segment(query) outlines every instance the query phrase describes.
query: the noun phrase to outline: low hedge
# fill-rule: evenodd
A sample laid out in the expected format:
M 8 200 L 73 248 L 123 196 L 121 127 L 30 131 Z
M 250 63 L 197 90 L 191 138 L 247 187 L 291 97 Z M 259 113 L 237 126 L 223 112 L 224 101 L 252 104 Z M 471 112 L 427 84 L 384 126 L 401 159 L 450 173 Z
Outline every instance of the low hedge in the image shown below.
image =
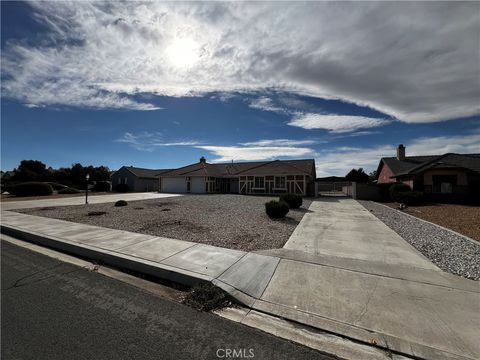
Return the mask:
M 77 189 L 68 187 L 57 191 L 58 194 L 74 194 L 81 193 L 81 191 Z
M 9 192 L 14 195 L 19 197 L 26 196 L 45 196 L 53 194 L 53 189 L 51 185 L 47 183 L 37 182 L 27 182 L 23 183 L 20 183 L 16 185 L 12 186 Z
M 51 182 L 47 183 L 50 184 L 52 186 L 53 190 L 60 190 L 68 188 L 68 186 L 62 184 Z
M 127 201 L 123 200 L 117 200 L 119 201 L 115 202 L 115 207 L 119 207 L 126 206 L 128 205 Z
M 405 192 L 401 192 L 397 194 L 398 202 L 403 203 L 407 205 L 415 205 L 420 203 L 424 200 L 424 196 L 423 192 L 415 191 L 407 191 Z
M 93 190 L 95 191 L 102 192 L 107 192 L 111 191 L 111 183 L 108 181 L 98 181 L 94 186 Z
M 295 194 L 282 194 L 279 199 L 279 201 L 283 201 L 287 203 L 290 209 L 294 209 L 298 208 L 302 205 L 303 201 L 303 200 L 302 196 Z
M 130 191 L 130 187 L 126 184 L 119 184 L 115 187 L 115 191 L 118 192 L 119 192 L 123 193 L 128 192 Z
M 287 203 L 283 201 L 280 201 L 272 200 L 266 203 L 265 204 L 265 209 L 268 216 L 272 218 L 282 218 L 286 216 L 286 215 L 289 211 L 289 207 Z

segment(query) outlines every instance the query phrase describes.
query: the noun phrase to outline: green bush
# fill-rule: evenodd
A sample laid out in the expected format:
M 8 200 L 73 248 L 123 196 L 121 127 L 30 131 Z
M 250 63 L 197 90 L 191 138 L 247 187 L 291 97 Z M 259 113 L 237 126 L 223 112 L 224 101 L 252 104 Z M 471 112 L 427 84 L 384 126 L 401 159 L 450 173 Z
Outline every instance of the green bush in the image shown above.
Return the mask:
M 303 201 L 303 200 L 302 196 L 295 194 L 282 194 L 280 197 L 279 201 L 283 201 L 287 203 L 290 209 L 294 209 L 298 208 L 302 205 Z
M 119 207 L 126 206 L 128 205 L 127 201 L 123 200 L 117 200 L 119 201 L 115 202 L 115 207 Z
M 265 202 L 265 207 L 267 215 L 272 218 L 283 218 L 289 212 L 289 208 L 287 203 L 283 201 L 280 201 L 272 200 L 266 203 Z
M 74 194 L 81 193 L 81 191 L 77 189 L 68 187 L 57 191 L 58 194 Z
M 415 205 L 421 203 L 423 200 L 423 192 L 415 191 L 407 191 L 405 192 L 401 192 L 397 194 L 397 196 L 399 200 L 398 202 L 403 203 L 407 205 Z
M 130 191 L 130 187 L 126 184 L 118 184 L 115 189 L 116 192 L 119 192 L 123 193 L 128 192 Z
M 389 191 L 390 197 L 393 201 L 397 202 L 401 202 L 402 193 L 409 192 L 411 192 L 411 188 L 407 185 L 403 183 L 394 183 L 389 187 Z
M 10 193 L 14 195 L 19 197 L 26 196 L 44 196 L 53 194 L 53 189 L 51 185 L 46 183 L 38 182 L 24 182 L 26 183 L 21 183 L 14 186 L 10 189 Z
M 102 192 L 106 192 L 111 191 L 111 183 L 108 181 L 98 181 L 94 186 L 93 190 L 96 191 Z

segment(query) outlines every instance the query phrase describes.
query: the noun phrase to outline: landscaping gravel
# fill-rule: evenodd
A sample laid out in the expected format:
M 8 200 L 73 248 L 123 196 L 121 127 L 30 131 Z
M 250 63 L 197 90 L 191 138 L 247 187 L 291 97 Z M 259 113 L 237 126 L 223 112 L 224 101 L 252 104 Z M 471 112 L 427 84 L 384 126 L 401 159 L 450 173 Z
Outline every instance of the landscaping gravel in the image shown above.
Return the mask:
M 364 207 L 370 211 L 388 226 L 396 232 L 436 265 L 444 271 L 467 278 L 475 280 L 480 280 L 480 245 L 450 231 L 433 224 L 428 223 L 405 214 L 398 210 L 394 209 L 369 201 L 359 201 Z
M 265 203 L 278 197 L 252 196 L 221 194 L 211 194 L 207 195 L 194 195 L 129 202 L 127 206 L 115 207 L 113 203 L 94 204 L 75 206 L 26 209 L 18 210 L 18 212 L 105 227 L 195 242 L 217 246 L 247 251 L 280 248 L 285 244 L 307 210 L 312 201 L 304 199 L 302 208 L 290 211 L 285 219 L 277 220 L 270 219 L 265 212 Z

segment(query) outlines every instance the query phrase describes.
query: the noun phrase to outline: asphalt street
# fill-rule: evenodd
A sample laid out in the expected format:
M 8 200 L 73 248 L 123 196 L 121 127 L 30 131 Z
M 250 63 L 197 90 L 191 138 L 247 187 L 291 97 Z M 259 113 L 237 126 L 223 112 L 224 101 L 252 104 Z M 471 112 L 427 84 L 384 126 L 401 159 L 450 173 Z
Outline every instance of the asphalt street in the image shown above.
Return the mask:
M 230 359 L 234 358 L 253 359 L 334 359 L 321 353 L 217 316 L 213 314 L 200 312 L 181 304 L 163 299 L 128 284 L 2 241 L 1 246 L 1 359 L 116 359 Z

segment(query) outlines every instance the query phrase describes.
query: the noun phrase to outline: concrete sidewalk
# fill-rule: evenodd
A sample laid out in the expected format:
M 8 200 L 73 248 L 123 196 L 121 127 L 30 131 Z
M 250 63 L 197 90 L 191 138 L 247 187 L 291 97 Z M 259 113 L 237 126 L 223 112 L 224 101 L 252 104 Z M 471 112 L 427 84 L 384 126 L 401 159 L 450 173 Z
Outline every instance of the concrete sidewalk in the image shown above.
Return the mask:
M 46 207 L 81 205 L 85 205 L 85 196 L 76 196 L 74 197 L 56 198 L 32 200 L 8 201 L 3 201 L 0 203 L 2 210 L 11 210 L 31 208 Z M 89 204 L 106 203 L 115 202 L 119 200 L 133 201 L 140 200 L 145 200 L 177 196 L 182 196 L 178 194 L 170 194 L 150 192 L 146 192 L 144 193 L 114 193 L 107 195 L 89 195 L 88 200 Z
M 415 357 L 430 359 L 478 359 L 480 352 L 478 332 L 480 325 L 480 295 L 478 282 L 464 279 L 431 268 L 400 264 L 389 264 L 385 261 L 321 254 L 310 254 L 299 250 L 281 249 L 252 253 L 151 236 L 4 211 L 2 215 L 2 231 L 10 235 L 79 255 L 103 261 L 109 264 L 188 284 L 209 281 L 221 287 L 239 301 L 252 309 L 291 320 Z

